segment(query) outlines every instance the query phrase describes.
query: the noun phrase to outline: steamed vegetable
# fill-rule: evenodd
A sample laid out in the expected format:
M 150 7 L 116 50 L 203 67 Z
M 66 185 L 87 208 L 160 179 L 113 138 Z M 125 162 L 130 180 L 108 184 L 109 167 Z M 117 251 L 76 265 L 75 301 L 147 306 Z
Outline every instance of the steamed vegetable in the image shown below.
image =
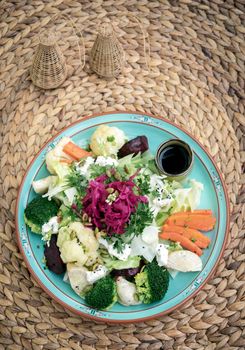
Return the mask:
M 91 152 L 89 152 L 83 149 L 72 142 L 69 142 L 65 144 L 63 148 L 64 153 L 65 153 L 69 156 L 75 160 L 79 160 L 85 157 L 87 157 L 91 155 Z
M 216 218 L 215 217 L 211 215 L 201 214 L 195 214 L 187 213 L 187 214 L 183 212 L 182 214 L 175 216 L 171 216 L 166 220 L 166 224 L 186 227 L 198 230 L 207 231 L 212 230 L 214 227 L 216 222 Z
M 55 201 L 53 200 L 50 201 L 46 198 L 40 197 L 36 197 L 29 203 L 28 204 L 24 212 L 24 217 L 25 223 L 29 226 L 32 231 L 32 232 L 40 234 L 42 233 L 42 226 L 46 223 L 54 216 L 56 216 L 58 211 L 59 207 Z
M 117 296 L 116 285 L 115 281 L 109 276 L 107 276 L 97 281 L 93 286 L 85 295 L 85 302 L 93 308 L 102 310 L 110 308 L 117 300 Z
M 130 154 L 136 154 L 140 152 L 143 153 L 149 149 L 148 140 L 146 136 L 137 136 L 136 138 L 132 139 L 124 144 L 119 150 L 118 153 L 118 157 L 121 158 L 126 156 Z
M 68 164 L 55 161 L 56 162 L 52 163 L 53 170 L 57 176 L 53 177 L 52 176 L 52 180 L 49 185 L 48 190 L 43 196 L 43 197 L 47 197 L 49 199 L 53 198 L 53 197 L 68 205 L 71 204 L 68 199 L 64 192 L 67 189 L 71 187 L 68 182 L 68 176 L 73 172 Z
M 82 265 L 90 266 L 94 264 L 98 258 L 98 254 L 97 250 L 99 245 L 96 239 L 92 230 L 88 228 L 84 227 L 83 223 L 77 222 L 71 222 L 68 226 L 60 228 L 58 235 L 58 239 L 57 244 L 60 250 L 62 259 L 65 263 L 72 262 L 76 262 Z
M 118 277 L 116 281 L 118 298 L 118 302 L 126 306 L 132 305 L 136 305 L 141 303 L 137 295 L 136 285 L 133 283 L 128 281 L 124 278 L 122 277 Z
M 112 156 L 112 155 L 116 156 L 119 149 L 124 145 L 126 137 L 123 131 L 119 129 L 116 127 L 110 127 L 106 125 L 100 125 L 93 134 L 90 141 L 90 147 L 93 152 L 96 156 Z
M 182 251 L 177 251 L 170 254 L 169 254 L 167 267 L 175 270 L 183 272 L 196 271 L 201 271 L 202 269 L 202 261 L 199 256 L 194 253 L 190 251 L 184 250 L 180 250 Z
M 57 174 L 55 168 L 54 169 L 54 164 L 58 163 L 63 160 L 63 161 L 68 160 L 74 160 L 66 154 L 63 150 L 64 146 L 68 143 L 71 142 L 71 139 L 67 137 L 63 137 L 56 145 L 54 148 L 49 151 L 46 155 L 46 164 L 48 171 L 52 174 Z
M 114 258 L 107 254 L 108 255 L 103 255 L 103 262 L 108 269 L 111 270 L 121 270 L 138 268 L 139 267 L 141 258 L 138 256 L 131 256 L 127 258 L 128 259 L 124 261 Z
M 202 250 L 193 242 L 189 239 L 185 237 L 178 233 L 172 232 L 163 232 L 159 235 L 161 239 L 166 240 L 170 240 L 174 242 L 179 242 L 182 247 L 195 253 L 200 256 L 202 255 Z
M 157 262 L 154 260 L 145 266 L 144 270 L 135 276 L 135 281 L 136 285 L 137 293 L 141 302 L 148 304 L 157 301 L 161 300 L 167 291 L 169 283 L 169 274 L 167 270 L 158 266 Z
M 203 248 L 207 248 L 210 243 L 210 239 L 206 236 L 197 230 L 186 227 L 174 225 L 169 225 L 165 224 L 162 228 L 162 232 L 169 232 L 178 233 L 184 236 L 189 239 L 197 245 L 198 247 Z
M 182 211 L 193 210 L 197 208 L 200 203 L 201 194 L 203 190 L 203 184 L 194 180 L 189 180 L 190 187 L 186 188 L 181 188 L 181 187 L 175 190 L 174 193 L 175 198 L 171 212 L 171 214 L 174 213 Z
M 35 192 L 39 194 L 43 194 L 47 192 L 50 185 L 56 180 L 56 176 L 48 176 L 46 177 L 32 182 L 32 185 Z
M 190 211 L 178 212 L 171 215 L 173 217 L 181 216 L 184 212 L 184 214 L 193 216 L 194 215 L 211 215 L 212 217 L 212 210 L 208 209 L 197 209 Z
M 61 274 L 65 272 L 66 270 L 66 266 L 63 262 L 60 256 L 60 252 L 58 247 L 57 244 L 57 235 L 53 234 L 51 237 L 49 244 L 50 245 L 46 244 L 44 250 L 44 255 L 46 260 L 46 264 L 49 269 L 53 272 L 57 274 Z
M 91 285 L 92 284 L 89 284 L 86 277 L 86 273 L 88 270 L 83 266 L 73 263 L 68 263 L 67 266 L 67 271 L 70 284 L 74 291 L 79 295 L 83 295 L 85 291 L 87 291 Z

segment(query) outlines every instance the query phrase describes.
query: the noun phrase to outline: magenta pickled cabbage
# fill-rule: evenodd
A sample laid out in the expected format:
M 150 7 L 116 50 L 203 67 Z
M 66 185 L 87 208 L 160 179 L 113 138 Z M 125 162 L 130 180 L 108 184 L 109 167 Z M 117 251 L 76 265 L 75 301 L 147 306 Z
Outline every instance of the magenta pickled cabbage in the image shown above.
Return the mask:
M 133 190 L 136 185 L 132 180 L 132 178 L 127 181 L 116 181 L 106 184 L 105 181 L 109 178 L 105 175 L 102 175 L 93 180 L 91 180 L 85 196 L 83 199 L 83 213 L 86 213 L 90 217 L 92 224 L 100 230 L 106 231 L 108 235 L 115 234 L 124 234 L 126 226 L 130 219 L 131 214 L 135 212 L 139 202 L 147 203 L 148 199 L 144 196 L 136 195 Z M 113 193 L 115 196 L 113 199 Z

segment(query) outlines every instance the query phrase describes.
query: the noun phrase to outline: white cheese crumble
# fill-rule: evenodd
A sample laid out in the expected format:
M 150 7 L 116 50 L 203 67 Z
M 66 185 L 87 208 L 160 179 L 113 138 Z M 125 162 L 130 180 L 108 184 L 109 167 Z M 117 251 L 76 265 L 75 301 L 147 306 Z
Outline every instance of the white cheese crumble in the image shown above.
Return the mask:
M 76 171 L 81 175 L 86 176 L 88 174 L 89 168 L 93 163 L 94 165 L 94 159 L 91 157 L 87 157 L 83 165 L 81 167 L 78 163 L 76 166 Z
M 119 253 L 113 246 L 114 245 L 109 245 L 108 250 L 109 254 L 113 256 L 114 256 L 120 260 L 125 261 L 127 260 L 130 255 L 131 251 L 131 248 L 129 244 L 125 244 L 123 251 Z
M 163 244 L 158 244 L 157 246 L 156 255 L 156 259 L 159 266 L 166 266 L 168 261 L 168 251 L 167 247 Z
M 100 244 L 102 244 L 108 251 L 108 252 L 111 256 L 115 256 L 118 259 L 124 261 L 126 261 L 130 255 L 131 251 L 131 247 L 129 244 L 125 244 L 123 251 L 119 253 L 114 247 L 114 242 L 110 244 L 104 239 L 101 236 L 98 240 Z
M 103 166 L 116 166 L 118 165 L 118 161 L 115 159 L 111 157 L 98 156 L 95 162 L 96 165 Z
M 55 217 L 50 218 L 50 220 L 46 223 L 42 225 L 42 233 L 43 235 L 51 231 L 54 234 L 58 233 L 59 225 L 58 221 L 58 217 L 57 216 L 53 216 Z
M 102 265 L 98 265 L 98 267 L 93 271 L 86 271 L 86 278 L 88 282 L 88 283 L 92 284 L 94 283 L 100 279 L 106 276 L 106 275 L 108 271 L 106 267 Z
M 55 216 L 51 218 L 50 219 L 47 223 L 46 223 L 42 225 L 42 240 L 47 242 L 47 243 L 49 247 L 49 243 L 52 234 L 57 234 L 58 232 L 59 227 L 58 218 L 59 217 Z

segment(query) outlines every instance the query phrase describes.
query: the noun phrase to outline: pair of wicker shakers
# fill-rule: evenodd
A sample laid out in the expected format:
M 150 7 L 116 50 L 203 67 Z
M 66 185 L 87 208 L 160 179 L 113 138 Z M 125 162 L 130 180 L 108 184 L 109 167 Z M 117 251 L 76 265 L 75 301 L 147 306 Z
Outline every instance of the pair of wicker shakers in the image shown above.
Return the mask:
M 65 59 L 53 35 L 49 33 L 39 38 L 40 42 L 36 52 L 34 58 L 30 73 L 31 78 L 33 83 L 37 86 L 44 89 L 49 89 L 56 88 L 62 84 L 65 80 L 67 75 L 67 69 Z M 90 53 L 90 66 L 91 70 L 103 78 L 110 79 L 116 77 L 120 73 L 124 60 L 124 52 L 110 25 L 103 26 L 98 34 Z M 85 53 L 84 55 L 84 64 L 85 62 Z

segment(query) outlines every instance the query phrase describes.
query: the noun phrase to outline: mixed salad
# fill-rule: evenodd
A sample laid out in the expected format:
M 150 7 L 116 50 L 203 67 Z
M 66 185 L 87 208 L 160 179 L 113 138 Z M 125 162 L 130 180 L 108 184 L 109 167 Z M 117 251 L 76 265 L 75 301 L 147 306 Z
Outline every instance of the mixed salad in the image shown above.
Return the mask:
M 39 234 L 45 245 L 44 252 L 46 266 L 55 273 L 64 275 L 64 279 L 78 295 L 84 298 L 87 304 L 96 309 L 109 309 L 116 301 L 126 306 L 159 301 L 164 297 L 172 278 L 179 272 L 200 271 L 202 268 L 201 251 L 209 246 L 210 240 L 202 231 L 212 230 L 215 224 L 215 218 L 210 210 L 195 209 L 199 206 L 203 185 L 193 179 L 185 183 L 170 180 L 159 173 L 154 160 L 154 156 L 150 153 L 147 136 L 138 136 L 130 141 L 120 128 L 101 125 L 94 132 L 86 150 L 80 147 L 67 137 L 63 137 L 46 155 L 46 165 L 50 175 L 33 182 L 33 188 L 37 195 L 27 206 L 24 215 L 25 221 L 33 233 Z

